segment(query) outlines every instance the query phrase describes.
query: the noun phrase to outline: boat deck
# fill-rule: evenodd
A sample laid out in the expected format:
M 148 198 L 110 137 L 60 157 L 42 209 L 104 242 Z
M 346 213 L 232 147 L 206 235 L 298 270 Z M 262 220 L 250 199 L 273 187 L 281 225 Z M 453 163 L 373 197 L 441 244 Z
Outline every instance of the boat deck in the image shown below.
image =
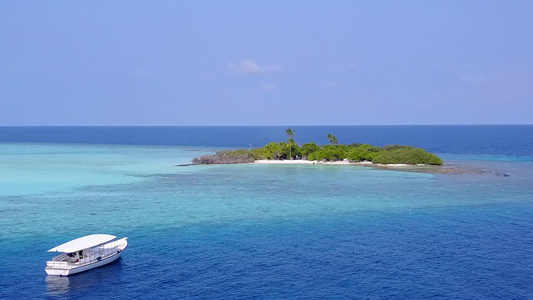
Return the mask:
M 120 252 L 121 250 L 121 244 L 115 244 L 113 245 L 104 245 L 84 250 L 83 258 L 79 258 L 71 257 L 68 253 L 64 253 L 55 257 L 51 261 L 47 261 L 46 266 L 47 268 L 64 269 L 69 269 L 93 263 L 107 258 Z

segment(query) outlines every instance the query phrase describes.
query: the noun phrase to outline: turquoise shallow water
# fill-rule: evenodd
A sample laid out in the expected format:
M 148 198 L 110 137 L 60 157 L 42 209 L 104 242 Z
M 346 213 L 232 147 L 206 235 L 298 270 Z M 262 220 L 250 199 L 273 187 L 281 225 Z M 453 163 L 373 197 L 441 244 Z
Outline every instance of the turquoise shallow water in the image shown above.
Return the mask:
M 464 174 L 428 174 L 380 170 L 358 166 L 286 165 L 175 166 L 212 150 L 184 147 L 27 144 L 0 144 L 0 296 L 7 298 L 201 298 L 405 298 L 502 298 L 527 299 L 533 297 L 533 251 L 533 187 L 532 160 L 526 157 L 444 154 L 445 162 L 464 165 L 483 171 Z M 48 278 L 44 271 L 44 262 L 52 257 L 46 250 L 71 239 L 91 233 L 105 233 L 130 237 L 130 246 L 120 261 L 110 266 L 68 278 Z
M 178 151 L 171 147 L 141 146 L 133 147 L 105 145 L 65 145 L 43 144 L 0 144 L 0 165 L 3 171 L 0 175 L 0 194 L 8 196 L 19 195 L 41 194 L 54 191 L 61 192 L 84 186 L 128 183 L 138 181 L 138 176 L 156 173 L 170 173 L 175 171 L 174 164 L 189 163 L 192 157 L 203 154 L 208 152 L 183 147 Z

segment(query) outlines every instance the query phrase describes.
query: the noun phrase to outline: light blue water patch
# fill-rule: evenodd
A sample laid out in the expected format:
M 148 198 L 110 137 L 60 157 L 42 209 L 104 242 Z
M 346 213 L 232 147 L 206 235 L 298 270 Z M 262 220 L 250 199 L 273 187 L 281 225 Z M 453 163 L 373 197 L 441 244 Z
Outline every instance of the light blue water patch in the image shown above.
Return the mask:
M 62 191 L 40 195 L 20 195 L 1 198 L 1 208 L 7 217 L 0 219 L 0 234 L 12 237 L 56 232 L 58 236 L 69 235 L 74 231 L 80 234 L 89 234 L 104 228 L 113 228 L 118 231 L 136 228 L 143 230 L 153 228 L 177 228 L 194 224 L 229 223 L 237 221 L 255 221 L 316 216 L 334 216 L 369 211 L 397 211 L 405 213 L 437 207 L 475 206 L 532 201 L 531 177 L 502 177 L 490 173 L 476 174 L 431 174 L 381 170 L 357 166 L 305 165 L 223 165 L 176 167 L 168 161 L 170 168 L 154 166 L 148 154 L 147 161 L 137 164 L 152 167 L 140 170 L 114 171 L 127 178 L 135 173 L 135 181 L 107 184 L 79 185 L 74 188 L 56 187 Z M 37 224 L 47 224 L 45 229 Z
M 533 156 L 521 155 L 523 156 L 515 155 L 484 155 L 478 154 L 479 155 L 468 154 L 447 154 L 437 153 L 437 155 L 441 157 L 444 161 L 448 160 L 459 161 L 484 161 L 491 162 L 489 161 L 498 162 L 508 162 L 533 163 Z
M 450 154 L 441 156 L 446 165 L 452 166 L 474 173 L 484 174 L 491 177 L 492 175 L 514 177 L 513 181 L 518 180 L 522 180 L 524 185 L 528 183 L 533 186 L 533 157 L 529 156 L 510 156 L 474 155 L 448 155 Z
M 67 233 L 73 230 L 80 232 L 92 232 L 101 226 L 118 229 L 136 227 L 142 228 L 182 226 L 199 223 L 223 223 L 242 220 L 259 220 L 314 215 L 327 215 L 372 209 L 380 209 L 410 206 L 411 199 L 407 198 L 406 202 L 400 202 L 380 188 L 384 181 L 391 187 L 395 186 L 400 188 L 405 180 L 412 184 L 427 184 L 433 180 L 434 175 L 424 174 L 382 171 L 361 167 L 329 166 L 279 166 L 257 165 L 225 165 L 221 166 L 204 166 L 174 167 L 174 173 L 143 175 L 139 181 L 131 183 L 85 186 L 64 192 L 51 193 L 44 195 L 31 195 L 2 197 L 2 208 L 8 217 L 0 220 L 4 225 L 11 224 L 16 226 L 0 226 L 1 233 L 8 237 L 23 234 L 36 234 L 50 231 Z M 48 223 L 46 229 L 34 225 Z M 419 205 L 414 201 L 413 206 Z
M 137 146 L 138 147 L 95 145 L 57 145 L 35 144 L 0 144 L 0 195 L 10 196 L 36 194 L 67 191 L 85 186 L 134 183 L 140 180 L 139 176 L 143 176 L 155 173 L 169 173 L 176 172 L 175 164 L 189 163 L 193 157 L 210 152 L 188 148 Z

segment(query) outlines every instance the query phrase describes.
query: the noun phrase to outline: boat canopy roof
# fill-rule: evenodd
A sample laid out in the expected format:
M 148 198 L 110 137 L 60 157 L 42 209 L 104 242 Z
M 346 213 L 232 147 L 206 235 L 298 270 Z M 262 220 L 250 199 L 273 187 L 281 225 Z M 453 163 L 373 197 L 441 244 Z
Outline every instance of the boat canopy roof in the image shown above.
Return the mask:
M 73 240 L 55 247 L 47 251 L 50 252 L 61 252 L 70 253 L 90 248 L 95 247 L 116 239 L 116 236 L 105 234 L 94 234 L 81 237 Z

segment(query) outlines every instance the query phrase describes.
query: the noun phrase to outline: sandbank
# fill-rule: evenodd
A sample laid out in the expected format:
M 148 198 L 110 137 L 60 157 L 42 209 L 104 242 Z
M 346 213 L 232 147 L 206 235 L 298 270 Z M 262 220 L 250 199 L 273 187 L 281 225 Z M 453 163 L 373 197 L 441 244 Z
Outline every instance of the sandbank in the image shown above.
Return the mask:
M 340 161 L 330 161 L 326 162 L 322 161 L 296 160 L 257 160 L 250 164 L 259 164 L 282 165 L 348 165 L 369 167 L 378 169 L 393 170 L 412 172 L 431 173 L 462 173 L 462 171 L 452 167 L 446 166 L 416 165 L 400 164 L 375 164 L 371 162 L 366 161 L 360 162 L 351 162 L 346 160 Z
M 254 164 L 310 164 L 339 165 L 350 165 L 371 166 L 394 167 L 412 167 L 412 165 L 402 164 L 375 164 L 371 162 L 363 161 L 365 162 L 351 162 L 347 160 L 339 161 L 320 161 L 298 160 L 255 160 Z

